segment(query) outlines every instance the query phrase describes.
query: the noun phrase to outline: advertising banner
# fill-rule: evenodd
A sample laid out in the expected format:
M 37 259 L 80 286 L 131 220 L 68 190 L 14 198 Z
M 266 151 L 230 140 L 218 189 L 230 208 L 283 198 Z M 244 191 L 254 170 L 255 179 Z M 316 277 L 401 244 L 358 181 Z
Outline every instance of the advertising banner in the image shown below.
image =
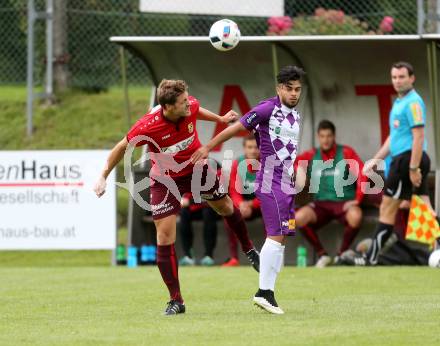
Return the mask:
M 108 186 L 106 194 L 99 200 L 92 190 L 109 152 L 105 150 L 66 150 L 64 151 L 0 151 L 0 250 L 13 250 L 114 249 L 116 241 L 116 212 L 115 179 L 114 172 L 108 178 Z

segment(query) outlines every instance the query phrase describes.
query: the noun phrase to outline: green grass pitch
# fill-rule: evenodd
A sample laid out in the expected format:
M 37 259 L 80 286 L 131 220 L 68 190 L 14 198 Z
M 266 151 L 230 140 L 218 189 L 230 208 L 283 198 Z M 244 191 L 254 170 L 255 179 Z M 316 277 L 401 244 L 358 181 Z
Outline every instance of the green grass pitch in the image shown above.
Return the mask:
M 277 285 L 277 300 L 286 313 L 281 316 L 271 315 L 253 306 L 251 299 L 257 288 L 258 276 L 250 267 L 228 268 L 183 268 L 180 272 L 182 290 L 187 306 L 187 313 L 179 316 L 167 317 L 161 315 L 168 297 L 156 266 L 131 269 L 116 267 L 0 267 L 0 345 L 98 345 L 102 344 L 121 345 L 255 345 L 354 344 L 358 345 L 387 344 L 429 345 L 440 344 L 440 273 L 437 269 L 400 267 L 390 268 L 331 268 L 320 270 L 314 268 L 300 269 L 286 266 L 281 273 Z

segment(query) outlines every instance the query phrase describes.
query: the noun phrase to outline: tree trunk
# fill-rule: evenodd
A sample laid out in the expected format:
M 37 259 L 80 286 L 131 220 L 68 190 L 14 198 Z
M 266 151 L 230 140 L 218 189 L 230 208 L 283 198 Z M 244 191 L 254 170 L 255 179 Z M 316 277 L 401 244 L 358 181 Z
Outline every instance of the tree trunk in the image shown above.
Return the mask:
M 69 76 L 68 67 L 68 63 L 69 57 L 67 51 L 67 0 L 54 0 L 54 16 L 53 20 L 54 38 L 54 54 L 55 58 L 54 65 L 54 87 L 57 92 L 61 92 L 67 89 Z

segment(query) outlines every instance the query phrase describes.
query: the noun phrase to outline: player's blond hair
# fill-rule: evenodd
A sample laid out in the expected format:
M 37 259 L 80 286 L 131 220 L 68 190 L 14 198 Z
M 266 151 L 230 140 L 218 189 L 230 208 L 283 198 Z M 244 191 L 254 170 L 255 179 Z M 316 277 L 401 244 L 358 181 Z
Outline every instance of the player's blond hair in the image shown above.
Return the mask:
M 182 80 L 171 80 L 163 79 L 160 83 L 157 89 L 157 101 L 162 107 L 167 104 L 169 105 L 173 105 L 176 103 L 177 99 L 180 95 L 188 90 L 186 82 Z

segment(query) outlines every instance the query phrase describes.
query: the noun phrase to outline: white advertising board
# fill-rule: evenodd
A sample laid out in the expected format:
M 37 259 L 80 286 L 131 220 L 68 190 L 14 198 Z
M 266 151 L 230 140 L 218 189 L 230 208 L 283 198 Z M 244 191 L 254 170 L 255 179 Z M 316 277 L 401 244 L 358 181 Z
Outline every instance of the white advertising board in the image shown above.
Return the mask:
M 98 200 L 93 191 L 93 186 L 107 158 L 108 150 L 65 150 L 63 151 L 0 151 L 0 250 L 41 250 L 114 249 L 116 241 L 116 212 L 115 179 L 114 172 L 109 176 L 106 194 Z
M 165 1 L 161 0 L 140 0 L 140 12 L 167 13 L 195 14 L 204 15 L 209 14 L 214 15 L 237 16 L 260 16 L 264 17 L 277 16 L 284 16 L 284 0 L 273 0 L 270 2 L 270 6 L 267 6 L 267 0 L 243 0 L 239 1 L 233 0 L 211 1 L 201 0 L 169 0 Z

